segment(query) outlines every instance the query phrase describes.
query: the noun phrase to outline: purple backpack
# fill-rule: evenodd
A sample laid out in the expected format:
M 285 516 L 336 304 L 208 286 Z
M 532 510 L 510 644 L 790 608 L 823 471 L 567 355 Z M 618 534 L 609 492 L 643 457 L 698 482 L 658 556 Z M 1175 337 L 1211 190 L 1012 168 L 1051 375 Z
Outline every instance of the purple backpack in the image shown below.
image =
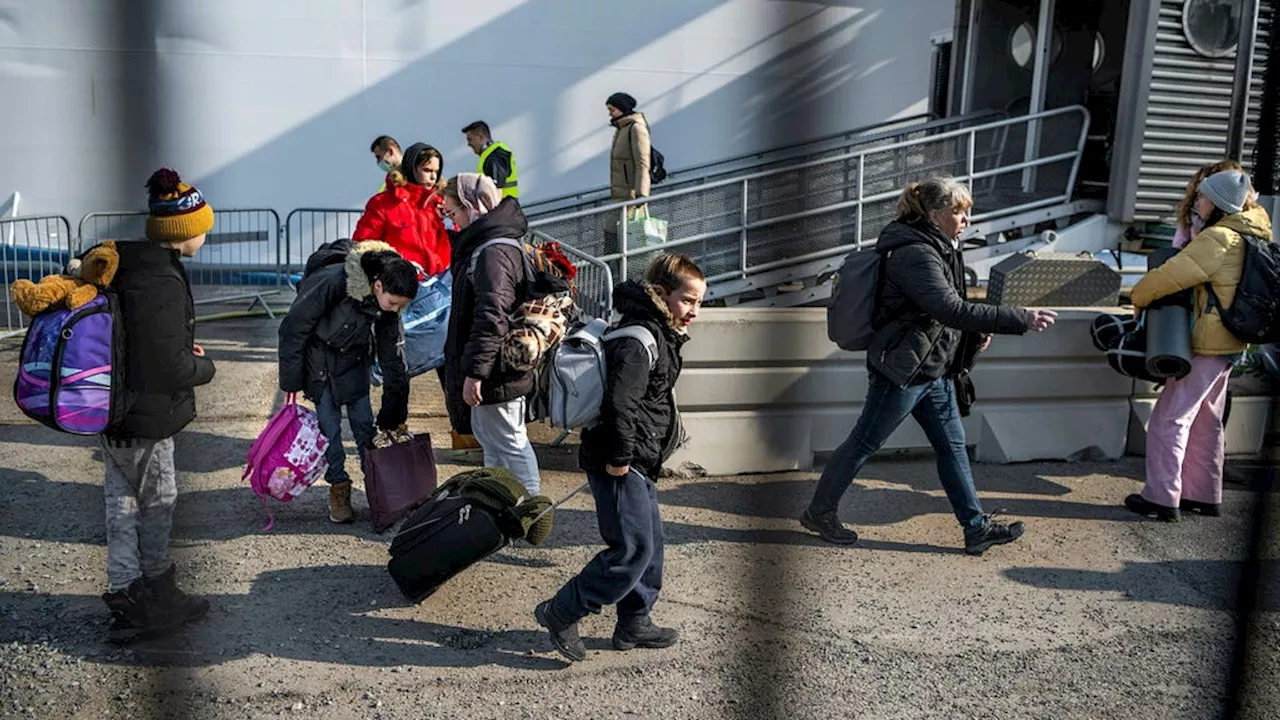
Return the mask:
M 63 306 L 51 308 L 35 315 L 24 339 L 14 393 L 17 405 L 29 417 L 55 430 L 78 435 L 101 434 L 121 419 L 125 411 L 123 375 L 123 328 L 115 295 L 107 290 L 82 307 L 72 311 Z

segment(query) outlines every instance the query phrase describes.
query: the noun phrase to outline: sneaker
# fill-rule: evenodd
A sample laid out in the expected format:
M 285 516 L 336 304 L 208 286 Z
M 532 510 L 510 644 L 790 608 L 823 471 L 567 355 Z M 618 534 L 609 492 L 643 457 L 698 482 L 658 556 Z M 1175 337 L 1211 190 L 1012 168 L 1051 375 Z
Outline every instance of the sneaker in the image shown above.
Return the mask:
M 1158 505 L 1147 500 L 1139 494 L 1131 494 L 1125 498 L 1124 503 L 1125 507 L 1132 512 L 1147 517 L 1153 517 L 1158 520 L 1166 522 L 1177 522 L 1180 518 L 1179 509 Z
M 666 628 L 655 625 L 648 615 L 637 617 L 619 619 L 612 637 L 612 644 L 616 650 L 625 651 L 637 648 L 656 649 L 666 648 L 672 646 L 678 642 L 679 634 L 675 628 Z
M 572 662 L 586 660 L 586 649 L 579 635 L 577 622 L 565 623 L 559 620 L 552 609 L 550 600 L 540 603 L 535 609 L 534 613 L 538 624 L 549 631 L 551 641 L 556 650 L 564 657 Z
M 354 513 L 350 500 L 352 483 L 349 481 L 330 484 L 329 493 L 329 508 L 330 520 L 335 523 L 351 523 L 354 519 Z
M 858 540 L 858 534 L 854 531 L 845 527 L 840 521 L 835 511 L 816 514 L 807 509 L 800 519 L 802 526 L 816 533 L 826 542 L 839 545 L 852 545 Z
M 178 626 L 198 620 L 207 615 L 210 605 L 206 599 L 185 593 L 176 586 L 176 568 L 172 565 L 164 573 L 153 578 L 147 578 L 145 582 L 156 615 L 165 617 L 165 625 Z
M 1197 514 L 1208 517 L 1221 517 L 1220 504 L 1193 501 L 1184 499 L 1179 502 L 1179 509 L 1182 511 Z
M 1013 542 L 1023 535 L 1025 525 L 1020 521 L 1005 524 L 994 520 L 1001 512 L 997 511 L 985 516 L 985 524 L 977 531 L 965 533 L 965 552 L 970 555 L 979 556 L 993 546 Z

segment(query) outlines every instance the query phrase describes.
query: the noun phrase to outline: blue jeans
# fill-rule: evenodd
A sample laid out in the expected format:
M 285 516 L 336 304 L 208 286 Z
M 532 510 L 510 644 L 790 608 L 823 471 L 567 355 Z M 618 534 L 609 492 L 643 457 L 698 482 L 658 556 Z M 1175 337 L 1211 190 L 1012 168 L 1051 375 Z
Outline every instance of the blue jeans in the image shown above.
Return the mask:
M 620 619 L 646 616 L 656 602 L 662 586 L 664 554 L 664 540 L 655 482 L 632 469 L 624 478 L 613 477 L 602 471 L 588 471 L 588 480 L 595 500 L 599 531 L 607 547 L 595 556 L 579 574 L 562 587 L 551 603 L 556 617 L 567 622 L 575 622 L 589 614 L 599 614 L 604 605 L 615 604 Z
M 953 380 L 944 378 L 900 389 L 875 371 L 870 371 L 868 392 L 862 413 L 850 435 L 835 451 L 822 474 L 810 506 L 810 513 L 819 514 L 837 510 L 841 498 L 870 457 L 882 448 L 887 439 L 909 415 L 913 415 L 926 434 L 936 454 L 939 478 L 958 520 L 967 532 L 980 530 L 985 524 L 983 509 L 977 495 L 968 458 L 964 431 L 956 401 Z
M 325 455 L 328 465 L 325 475 L 326 481 L 330 484 L 349 482 L 350 478 L 345 469 L 346 454 L 342 443 L 342 408 L 335 400 L 332 390 L 327 387 L 316 405 L 317 420 L 321 431 L 329 442 Z M 362 468 L 364 464 L 367 447 L 371 447 L 375 434 L 374 419 L 369 395 L 367 394 L 345 405 L 348 424 L 355 440 Z

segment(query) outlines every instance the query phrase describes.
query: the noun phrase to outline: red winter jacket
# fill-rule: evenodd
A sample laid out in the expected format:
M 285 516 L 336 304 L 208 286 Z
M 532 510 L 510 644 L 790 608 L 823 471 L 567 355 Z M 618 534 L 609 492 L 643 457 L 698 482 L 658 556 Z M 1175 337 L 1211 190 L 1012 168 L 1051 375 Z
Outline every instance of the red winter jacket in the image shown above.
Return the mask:
M 436 275 L 449 268 L 451 257 L 450 243 L 441 213 L 443 198 L 439 192 L 419 185 L 408 184 L 400 186 L 392 186 L 370 198 L 352 236 L 353 241 L 379 240 L 389 244 L 406 259 L 416 263 L 429 275 Z

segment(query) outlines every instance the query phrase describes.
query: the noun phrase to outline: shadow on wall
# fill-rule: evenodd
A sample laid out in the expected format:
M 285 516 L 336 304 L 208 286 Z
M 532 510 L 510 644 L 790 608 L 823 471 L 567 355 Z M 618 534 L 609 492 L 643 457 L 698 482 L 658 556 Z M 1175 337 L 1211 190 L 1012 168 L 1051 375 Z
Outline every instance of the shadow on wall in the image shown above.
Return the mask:
M 530 0 L 437 50 L 426 54 L 383 80 L 196 181 L 208 197 L 230 197 L 245 205 L 238 189 L 263 187 L 262 178 L 278 176 L 285 167 L 289 176 L 308 180 L 274 185 L 268 203 L 280 207 L 356 207 L 377 188 L 377 177 L 367 153 L 367 139 L 388 131 L 405 143 L 422 140 L 447 150 L 445 175 L 474 169 L 475 157 L 463 145 L 457 129 L 471 119 L 484 118 L 495 128 L 518 119 L 528 123 L 522 142 L 533 146 L 513 148 L 521 162 L 522 184 L 534 189 L 525 198 L 545 197 L 535 183 L 553 178 L 556 190 L 594 187 L 607 183 L 607 126 L 603 108 L 604 97 L 636 75 L 624 69 L 600 96 L 600 136 L 603 150 L 583 159 L 570 149 L 589 140 L 595 133 L 561 146 L 565 94 L 606 68 L 724 5 L 728 0 L 698 0 L 664 3 L 660 12 L 651 8 L 632 11 L 625 17 L 611 17 L 591 0 Z M 744 152 L 802 138 L 806 127 L 833 122 L 832 131 L 857 123 L 849 113 L 822 114 L 822 100 L 897 59 L 891 55 L 869 64 L 850 60 L 852 42 L 839 43 L 841 33 L 861 32 L 881 15 L 888 1 L 858 3 L 825 3 L 831 7 L 860 7 L 860 13 L 827 29 L 817 29 L 819 11 L 770 7 L 779 28 L 756 45 L 779 46 L 768 61 L 666 116 L 655 129 L 655 140 L 666 152 L 673 168 L 717 159 L 703 156 L 699 148 L 723 148 L 727 132 Z M 465 62 L 494 38 L 520 37 L 549 14 L 598 19 L 601 25 L 621 28 L 600 37 L 592 67 L 550 66 L 538 75 L 485 74 L 490 66 Z M 642 109 L 679 101 L 690 86 L 717 73 L 714 66 L 669 91 L 643 100 Z M 780 46 L 812 25 L 814 37 L 793 47 Z M 902 107 L 870 114 L 868 122 L 908 110 L 912 102 Z M 679 135 L 663 135 L 663 128 L 679 128 Z

